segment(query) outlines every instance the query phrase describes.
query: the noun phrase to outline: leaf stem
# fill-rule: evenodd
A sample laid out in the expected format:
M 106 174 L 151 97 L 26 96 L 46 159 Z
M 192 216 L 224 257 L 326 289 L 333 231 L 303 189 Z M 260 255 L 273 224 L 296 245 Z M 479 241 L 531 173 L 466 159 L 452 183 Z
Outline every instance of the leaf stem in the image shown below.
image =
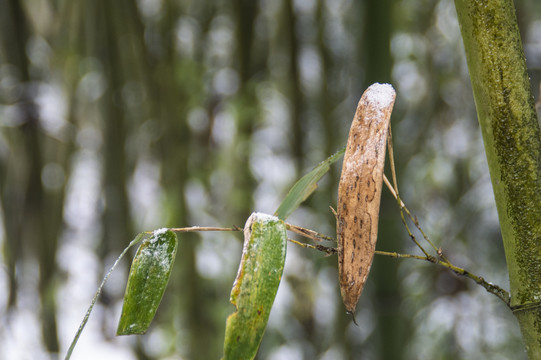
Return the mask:
M 72 342 L 65 357 L 65 360 L 69 360 L 81 334 L 87 322 L 95 304 L 105 284 L 113 271 L 116 267 L 120 261 L 130 248 L 141 241 L 146 233 L 147 232 L 142 232 L 137 235 L 122 252 L 108 272 L 103 279 L 95 294 L 89 307 Z

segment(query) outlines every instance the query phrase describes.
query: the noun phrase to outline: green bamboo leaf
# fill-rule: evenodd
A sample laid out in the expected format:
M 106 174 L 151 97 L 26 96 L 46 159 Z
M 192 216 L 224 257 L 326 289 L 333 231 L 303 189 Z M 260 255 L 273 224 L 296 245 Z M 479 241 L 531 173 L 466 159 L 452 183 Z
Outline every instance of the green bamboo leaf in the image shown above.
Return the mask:
M 152 236 L 141 244 L 132 263 L 125 294 L 122 312 L 117 331 L 117 335 L 145 334 L 154 316 L 162 298 L 170 276 L 177 248 L 177 238 L 174 232 L 167 229 L 161 229 L 153 232 Z
M 244 247 L 241 261 L 231 293 L 230 302 L 236 306 L 237 311 L 229 316 L 226 323 L 224 350 L 224 360 L 235 360 L 254 359 L 263 335 L 281 278 L 285 262 L 287 239 L 286 228 L 284 222 L 273 216 L 254 212 L 248 219 L 244 228 Z
M 328 158 L 317 165 L 314 169 L 297 181 L 288 193 L 276 211 L 274 215 L 280 219 L 285 220 L 292 212 L 298 208 L 300 204 L 308 198 L 317 188 L 317 182 L 330 170 L 330 165 L 337 161 L 345 152 L 345 147 L 340 150 Z

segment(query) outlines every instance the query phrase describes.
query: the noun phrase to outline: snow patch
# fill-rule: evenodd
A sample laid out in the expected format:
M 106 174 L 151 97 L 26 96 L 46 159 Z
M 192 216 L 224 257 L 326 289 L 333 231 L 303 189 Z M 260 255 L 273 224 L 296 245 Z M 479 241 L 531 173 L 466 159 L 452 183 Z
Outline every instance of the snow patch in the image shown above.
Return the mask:
M 259 212 L 255 212 L 250 215 L 259 220 L 265 222 L 275 221 L 279 221 L 278 217 L 264 213 Z
M 169 229 L 170 228 L 159 228 L 161 229 L 154 230 L 153 235 L 155 237 L 159 237 L 157 236 L 162 235 L 166 233 Z
M 368 88 L 365 93 L 365 98 L 367 102 L 373 105 L 378 108 L 385 108 L 391 105 L 394 100 L 396 94 L 394 89 L 391 84 L 386 84 L 375 83 Z

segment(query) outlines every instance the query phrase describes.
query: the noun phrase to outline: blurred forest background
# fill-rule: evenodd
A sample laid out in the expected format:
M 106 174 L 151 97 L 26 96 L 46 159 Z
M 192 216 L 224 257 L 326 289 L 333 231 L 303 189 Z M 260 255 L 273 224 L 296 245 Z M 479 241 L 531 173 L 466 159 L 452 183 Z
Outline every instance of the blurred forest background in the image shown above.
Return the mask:
M 404 199 L 430 237 L 454 263 L 508 289 L 505 258 L 454 5 L 451 0 L 284 0 L 280 1 L 86 0 L 0 0 L 0 196 L 1 205 L 0 260 L 0 356 L 7 359 L 53 359 L 64 355 L 103 275 L 137 232 L 168 226 L 242 226 L 252 210 L 273 213 L 293 182 L 344 144 L 361 92 L 373 82 L 391 82 L 398 92 L 392 124 L 399 185 Z M 345 313 L 338 287 L 337 258 L 289 244 L 284 276 L 259 353 L 258 359 L 526 359 L 516 320 L 502 302 L 473 283 L 425 262 L 377 257 L 357 311 L 358 328 Z M 75 350 L 73 359 L 216 359 L 221 357 L 226 317 L 234 310 L 228 299 L 242 250 L 241 233 L 181 234 L 174 273 L 150 332 L 140 337 L 114 337 L 130 261 L 126 260 L 110 279 Z M 336 223 L 328 205 L 335 206 L 340 167 L 338 163 L 320 184 L 318 191 L 287 221 L 333 236 Z M 541 2 L 516 0 L 517 11 L 535 97 L 541 75 Z M 402 225 L 396 202 L 384 188 L 377 249 L 418 254 Z

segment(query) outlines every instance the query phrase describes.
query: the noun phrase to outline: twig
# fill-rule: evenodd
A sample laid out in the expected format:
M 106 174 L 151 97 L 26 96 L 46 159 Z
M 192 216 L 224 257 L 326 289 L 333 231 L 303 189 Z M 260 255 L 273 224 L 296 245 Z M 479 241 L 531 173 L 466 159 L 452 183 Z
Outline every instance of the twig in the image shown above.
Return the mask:
M 193 227 L 173 228 L 168 229 L 174 232 L 194 232 L 213 231 L 242 231 L 243 229 L 236 226 L 232 227 L 233 228 L 215 227 L 211 227 L 191 226 Z
M 456 266 L 446 261 L 441 261 L 430 255 L 426 256 L 383 251 L 375 251 L 375 254 L 398 259 L 412 259 L 426 261 L 446 268 L 459 276 L 466 277 L 472 280 L 481 286 L 485 288 L 486 291 L 496 296 L 501 300 L 509 307 L 511 308 L 510 303 L 510 294 L 505 290 L 496 285 L 486 281 L 483 277 L 478 276 L 462 268 Z M 335 254 L 338 250 L 336 248 L 319 245 L 314 245 L 297 241 L 292 239 L 287 240 L 302 247 L 316 250 L 327 253 L 327 256 Z M 514 311 L 523 310 L 523 308 L 512 308 Z M 534 307 L 541 305 L 536 303 Z
M 324 252 L 328 255 L 332 255 L 336 253 L 337 249 L 332 247 L 328 247 L 321 245 L 314 245 L 297 241 L 297 240 L 287 238 L 289 239 L 287 240 L 293 243 L 302 247 L 317 250 L 323 252 Z
M 410 211 L 397 193 L 397 185 L 393 187 L 384 174 L 383 180 L 393 196 L 399 203 L 399 207 L 409 217 L 428 243 L 432 246 L 439 256 L 440 260 L 428 254 L 418 242 L 405 223 L 406 228 L 410 236 L 423 252 L 424 256 L 419 255 L 396 253 L 398 252 L 375 251 L 376 255 L 387 256 L 394 258 L 406 258 L 426 261 L 446 268 L 459 276 L 467 277 L 486 289 L 486 291 L 500 298 L 506 305 L 510 307 L 510 296 L 508 292 L 498 286 L 488 282 L 482 277 L 476 275 L 462 268 L 455 266 L 442 254 L 442 250 L 435 247 L 421 227 L 416 217 L 412 215 Z M 331 237 L 303 227 L 286 223 L 286 229 L 314 241 L 336 241 Z M 211 227 L 191 226 L 193 227 L 173 228 L 169 229 L 174 232 L 192 232 L 215 231 L 242 231 L 244 230 L 236 225 L 230 228 L 220 227 Z M 336 254 L 338 249 L 317 244 L 315 245 L 288 238 L 288 241 L 302 247 L 319 251 L 324 253 L 328 256 Z M 513 308 L 513 311 L 524 310 L 521 308 Z M 396 175 L 393 175 L 393 181 L 396 181 Z M 390 167 L 394 169 L 394 161 Z M 392 156 L 392 149 L 389 153 L 390 157 Z M 131 247 L 135 241 L 135 239 L 130 246 Z M 536 303 L 532 306 L 538 306 Z
M 408 225 L 404 216 L 404 212 L 405 204 L 401 200 L 399 196 L 398 187 L 396 179 L 396 173 L 394 163 L 394 156 L 392 144 L 392 135 L 390 130 L 387 138 L 388 146 L 388 157 L 389 157 L 394 187 L 391 185 L 385 175 L 383 173 L 383 178 L 386 185 L 391 191 L 397 201 L 399 208 L 402 222 L 406 229 L 410 238 L 415 244 L 424 254 L 427 258 L 430 256 L 428 253 L 417 240 L 411 231 Z
M 407 229 L 409 235 L 412 237 L 411 231 L 405 222 L 403 211 L 404 210 L 408 216 L 412 221 L 416 227 L 421 233 L 423 237 L 427 242 L 436 252 L 441 259 L 447 262 L 449 262 L 447 258 L 444 255 L 441 249 L 436 247 L 423 230 L 420 225 L 418 221 L 417 217 L 413 216 L 402 200 L 401 200 L 399 195 L 395 164 L 394 159 L 394 155 L 392 141 L 392 133 L 389 128 L 388 143 L 388 151 L 390 163 L 391 172 L 394 186 L 391 185 L 385 175 L 383 175 L 384 181 L 386 185 L 389 189 L 397 201 L 398 205 L 400 209 L 401 215 L 402 220 Z M 426 251 L 421 247 L 421 250 L 427 255 Z M 417 241 L 414 242 L 420 247 Z
M 443 267 L 447 268 L 457 275 L 466 277 L 472 280 L 486 289 L 486 291 L 498 297 L 510 308 L 510 294 L 505 290 L 496 285 L 488 282 L 482 277 L 480 277 L 464 269 L 445 261 L 440 261 L 433 257 L 426 257 L 417 255 L 403 254 L 392 252 L 376 251 L 376 254 L 381 255 L 389 256 L 393 258 L 407 258 L 419 260 L 424 260 Z
M 396 187 L 392 186 L 384 174 L 383 180 L 395 199 L 400 202 L 399 205 L 413 222 L 418 230 L 422 233 L 424 239 L 431 244 L 438 254 L 441 260 L 439 260 L 427 253 L 420 244 L 418 245 L 425 255 L 424 256 L 408 254 L 403 254 L 394 252 L 376 251 L 375 253 L 379 255 L 395 258 L 407 258 L 427 261 L 447 268 L 457 275 L 469 278 L 486 289 L 486 291 L 495 295 L 510 306 L 510 296 L 508 292 L 501 288 L 466 270 L 456 266 L 450 262 L 442 255 L 442 251 L 434 246 L 422 229 L 416 217 L 414 217 L 404 203 L 397 194 Z M 336 241 L 331 237 L 303 227 L 286 223 L 286 228 L 291 231 L 304 237 L 316 241 Z M 229 228 L 221 227 L 211 227 L 191 226 L 193 227 L 173 228 L 169 229 L 174 232 L 192 232 L 215 231 L 243 231 L 243 229 L 237 226 Z M 337 249 L 333 247 L 329 247 L 317 244 L 313 245 L 288 238 L 288 241 L 302 247 L 319 251 L 324 253 L 328 256 L 333 255 L 337 253 Z M 407 226 L 408 233 L 417 245 L 418 243 L 415 238 Z M 136 241 L 137 239 L 130 244 L 130 248 Z M 101 292 L 103 284 L 98 290 Z M 392 149 L 389 154 L 392 156 Z M 393 180 L 397 177 L 393 176 Z M 116 266 L 116 262 L 112 269 Z M 81 333 L 79 331 L 77 337 Z M 100 295 L 97 292 L 96 296 Z M 517 308 L 516 310 L 523 310 Z M 87 317 L 84 322 L 86 323 Z
M 300 235 L 311 239 L 317 241 L 336 241 L 332 237 L 322 234 L 312 230 L 308 229 L 295 225 L 287 223 L 286 224 L 286 228 L 291 231 Z
M 412 255 L 407 255 L 392 253 L 380 253 L 394 257 L 407 257 L 421 260 L 426 260 L 433 263 L 447 268 L 457 275 L 467 277 L 483 287 L 489 292 L 501 299 L 510 308 L 510 294 L 505 290 L 496 285 L 488 282 L 483 278 L 471 273 L 468 271 L 454 265 L 445 257 L 441 248 L 437 248 L 424 231 L 420 225 L 417 217 L 413 215 L 400 198 L 398 190 L 392 143 L 392 134 L 389 130 L 388 145 L 390 164 L 393 182 L 393 186 L 389 181 L 385 175 L 383 175 L 383 180 L 393 196 L 397 201 L 400 211 L 402 220 L 410 237 L 425 255 L 425 257 Z M 441 260 L 439 260 L 428 254 L 420 244 L 416 241 L 415 237 L 410 230 L 406 222 L 403 213 L 405 212 L 420 232 L 425 240 L 434 250 Z
M 511 298 L 510 293 L 496 285 L 486 281 L 483 277 L 478 276 L 466 270 L 461 268 L 454 265 L 449 262 L 438 261 L 437 264 L 448 268 L 457 275 L 462 276 L 469 278 L 486 289 L 486 291 L 496 296 L 502 300 L 507 306 L 511 308 L 510 304 Z
M 138 243 L 143 239 L 145 232 L 144 232 L 137 235 L 135 239 L 131 241 L 129 245 L 125 248 L 103 279 L 94 296 L 89 307 L 69 348 L 66 355 L 65 360 L 69 360 L 75 347 L 82 332 L 87 322 L 95 304 L 105 284 L 109 278 L 111 274 L 118 264 L 123 257 L 131 247 Z

